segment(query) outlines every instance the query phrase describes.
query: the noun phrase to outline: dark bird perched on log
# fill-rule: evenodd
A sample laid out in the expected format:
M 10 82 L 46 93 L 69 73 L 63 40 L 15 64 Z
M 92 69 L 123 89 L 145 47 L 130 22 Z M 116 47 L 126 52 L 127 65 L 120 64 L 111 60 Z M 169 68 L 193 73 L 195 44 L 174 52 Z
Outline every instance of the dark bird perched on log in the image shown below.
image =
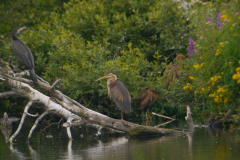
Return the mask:
M 110 72 L 106 75 L 96 80 L 97 81 L 106 78 L 110 78 L 107 81 L 108 94 L 110 97 L 121 111 L 121 120 L 123 120 L 123 116 L 122 112 L 126 113 L 130 113 L 131 111 L 131 97 L 127 89 L 123 83 L 121 81 L 117 80 L 117 75 L 114 74 Z
M 30 73 L 30 76 L 34 83 L 37 83 L 37 77 L 35 73 L 34 66 L 34 59 L 31 51 L 27 45 L 17 37 L 18 33 L 24 29 L 26 29 L 26 27 L 17 27 L 12 30 L 12 50 L 14 54 L 20 63 L 19 65 L 19 69 L 21 64 L 28 68 Z
M 137 99 L 135 99 L 139 101 L 140 109 L 141 109 L 145 112 L 146 116 L 146 120 L 147 118 L 147 110 L 149 113 L 149 109 L 154 102 L 156 101 L 157 97 L 161 99 L 162 98 L 158 96 L 158 92 L 155 90 L 151 90 L 151 88 L 149 87 L 145 87 L 140 93 Z

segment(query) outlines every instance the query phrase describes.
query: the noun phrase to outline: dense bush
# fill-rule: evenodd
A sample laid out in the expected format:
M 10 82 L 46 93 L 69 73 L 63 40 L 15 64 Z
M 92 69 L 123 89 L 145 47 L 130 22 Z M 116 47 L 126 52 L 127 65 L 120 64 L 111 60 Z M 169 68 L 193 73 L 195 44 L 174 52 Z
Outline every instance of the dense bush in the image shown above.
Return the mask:
M 185 103 L 191 103 L 195 114 L 198 114 L 199 118 L 205 117 L 205 120 L 212 113 L 216 118 L 224 115 L 228 109 L 233 108 L 238 113 L 233 116 L 238 124 L 239 120 L 239 85 L 240 81 L 239 80 L 240 52 L 239 45 L 240 41 L 239 4 L 234 2 L 228 3 L 207 2 L 203 3 L 199 2 L 194 4 L 189 12 L 190 26 L 192 28 L 191 37 L 191 41 L 194 42 L 194 50 L 190 51 L 190 44 L 189 47 L 189 54 L 192 54 L 184 64 L 187 69 L 185 74 L 192 74 L 189 78 L 189 83 L 184 85 L 182 90 L 180 89 L 178 93 L 183 101 L 189 100 Z M 181 99 L 177 99 L 174 101 L 179 101 Z
M 126 85 L 133 99 L 132 107 L 134 112 L 133 117 L 140 113 L 135 99 L 144 87 L 150 86 L 158 90 L 162 100 L 158 100 L 154 106 L 154 110 L 165 114 L 170 110 L 163 108 L 190 105 L 194 113 L 201 121 L 206 119 L 211 113 L 217 117 L 222 115 L 236 104 L 236 111 L 239 112 L 238 101 L 238 92 L 240 77 L 239 46 L 239 5 L 237 1 L 225 3 L 217 2 L 198 2 L 183 6 L 178 2 L 160 0 L 138 1 L 94 0 L 62 1 L 58 5 L 57 1 L 48 1 L 50 7 L 46 8 L 39 2 L 37 9 L 33 11 L 38 15 L 40 11 L 48 10 L 48 16 L 27 25 L 31 27 L 20 37 L 31 49 L 35 58 L 36 73 L 52 83 L 57 79 L 61 79 L 63 92 L 88 107 L 112 116 L 119 117 L 120 115 L 112 101 L 107 97 L 106 81 L 95 82 L 95 80 L 109 72 L 117 73 L 119 79 Z M 176 55 L 182 53 L 188 57 L 184 64 L 183 76 L 170 85 L 169 90 L 164 89 L 164 84 L 161 77 L 165 67 Z M 9 41 L 12 36 L 8 35 L 1 40 L 1 58 L 6 59 L 12 54 Z M 8 32 L 13 25 L 9 25 L 3 32 Z M 173 115 L 177 112 L 173 109 L 168 114 Z M 27 10 L 23 17 L 30 14 Z M 26 24 L 20 18 L 21 24 Z M 5 105 L 11 104 L 4 101 Z M 0 15 L 4 15 L 5 9 Z

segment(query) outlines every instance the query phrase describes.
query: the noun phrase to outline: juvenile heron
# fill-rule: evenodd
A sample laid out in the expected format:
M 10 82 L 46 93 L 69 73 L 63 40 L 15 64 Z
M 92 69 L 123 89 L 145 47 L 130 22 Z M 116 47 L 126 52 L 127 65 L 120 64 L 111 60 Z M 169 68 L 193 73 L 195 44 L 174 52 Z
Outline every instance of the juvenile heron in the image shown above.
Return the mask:
M 147 118 L 147 110 L 149 113 L 149 109 L 154 102 L 155 102 L 157 98 L 160 98 L 161 100 L 161 97 L 159 97 L 158 92 L 155 90 L 151 90 L 151 88 L 149 87 L 145 87 L 140 93 L 137 99 L 135 99 L 139 101 L 140 109 L 141 109 L 145 112 L 146 120 Z

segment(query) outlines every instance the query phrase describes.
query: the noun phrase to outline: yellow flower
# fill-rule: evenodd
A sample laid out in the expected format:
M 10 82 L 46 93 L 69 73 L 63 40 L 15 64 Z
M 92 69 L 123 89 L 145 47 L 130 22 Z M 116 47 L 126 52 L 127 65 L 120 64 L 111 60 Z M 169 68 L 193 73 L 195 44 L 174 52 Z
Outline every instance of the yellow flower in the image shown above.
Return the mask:
M 213 94 L 209 94 L 209 97 L 215 97 L 215 91 Z
M 224 103 L 227 103 L 229 98 L 227 97 L 224 98 Z
M 239 63 L 240 65 L 240 61 L 239 59 Z
M 190 76 L 189 77 L 191 80 L 196 79 L 194 77 Z
M 201 61 L 203 58 L 202 56 L 199 57 Z
M 220 78 L 222 77 L 220 76 L 214 76 L 209 79 L 212 81 L 212 84 L 216 84 L 213 82 L 215 82 Z
M 222 99 L 218 96 L 217 95 L 214 99 L 214 102 L 217 103 L 222 102 Z
M 205 88 L 201 88 L 200 93 L 204 93 L 205 92 Z
M 240 79 L 236 82 L 240 84 Z
M 194 91 L 194 94 L 197 94 L 197 91 Z
M 221 15 L 221 19 L 223 19 L 223 20 L 227 18 L 227 16 L 225 15 Z
M 217 91 L 217 93 L 222 93 L 228 91 L 223 88 L 225 87 L 220 87 Z
M 201 65 L 197 64 L 195 65 L 194 66 L 195 70 L 196 69 L 200 68 L 200 66 Z
M 221 52 L 221 50 L 219 49 L 217 49 L 215 55 L 218 56 Z
M 218 44 L 222 46 L 220 47 L 224 47 L 224 43 L 222 42 Z
M 203 62 L 200 66 L 199 64 L 194 65 L 194 68 L 197 69 L 202 67 L 203 66 Z
M 232 79 L 238 80 L 239 78 L 240 80 L 240 74 L 238 72 L 236 75 L 235 73 L 232 77 Z
M 186 83 L 188 84 L 182 88 L 185 90 L 192 90 L 192 86 L 191 88 L 190 83 Z
M 237 67 L 236 70 L 238 73 L 240 71 L 240 67 Z
M 184 86 L 183 88 L 184 90 L 188 90 L 188 86 Z

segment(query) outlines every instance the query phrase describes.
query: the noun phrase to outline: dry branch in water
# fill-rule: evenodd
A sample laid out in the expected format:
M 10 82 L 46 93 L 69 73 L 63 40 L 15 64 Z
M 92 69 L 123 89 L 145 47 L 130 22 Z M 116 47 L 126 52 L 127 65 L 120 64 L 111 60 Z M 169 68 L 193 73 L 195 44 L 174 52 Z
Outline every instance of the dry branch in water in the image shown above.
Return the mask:
M 58 90 L 54 89 L 56 84 L 58 84 L 61 80 L 57 80 L 52 86 L 47 82 L 40 78 L 39 79 L 37 84 L 33 84 L 32 80 L 26 79 L 21 77 L 22 75 L 29 76 L 28 71 L 24 71 L 19 73 L 14 73 L 16 66 L 11 66 L 6 62 L 0 59 L 0 63 L 7 66 L 8 70 L 1 68 L 0 71 L 0 80 L 12 88 L 12 90 L 4 93 L 0 93 L 0 97 L 11 96 L 17 96 L 25 98 L 29 100 L 29 103 L 26 105 L 21 121 L 17 130 L 9 140 L 11 144 L 14 138 L 18 135 L 24 122 L 26 115 L 31 116 L 37 116 L 28 113 L 28 110 L 31 106 L 38 105 L 45 110 L 36 120 L 29 133 L 28 138 L 30 138 L 34 130 L 37 126 L 40 120 L 46 115 L 50 112 L 67 120 L 68 121 L 62 125 L 67 128 L 68 137 L 72 138 L 71 134 L 70 127 L 74 126 L 85 125 L 94 127 L 99 129 L 97 135 L 101 134 L 101 128 L 108 128 L 111 132 L 125 133 L 131 135 L 166 135 L 181 134 L 182 132 L 177 130 L 169 129 L 157 128 L 149 126 L 144 126 L 137 124 L 121 120 L 114 119 L 89 109 L 80 104 L 74 100 L 65 95 Z M 31 85 L 38 87 L 50 93 L 50 97 L 45 95 L 37 90 L 31 87 Z

